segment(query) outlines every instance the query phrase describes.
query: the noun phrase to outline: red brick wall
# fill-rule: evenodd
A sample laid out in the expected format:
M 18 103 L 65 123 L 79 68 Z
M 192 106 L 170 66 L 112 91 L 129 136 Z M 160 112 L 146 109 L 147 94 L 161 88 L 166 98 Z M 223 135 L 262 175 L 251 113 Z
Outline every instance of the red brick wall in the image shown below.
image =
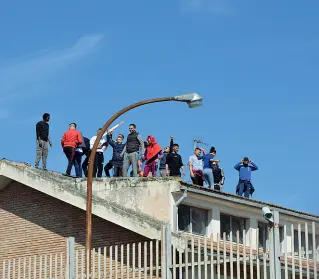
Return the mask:
M 77 208 L 16 182 L 13 182 L 0 191 L 0 260 L 10 258 L 21 256 L 61 252 L 65 251 L 65 238 L 71 236 L 75 237 L 76 246 L 85 246 L 85 211 Z M 92 221 L 93 223 L 92 246 L 94 248 L 108 246 L 118 244 L 124 244 L 143 241 L 147 241 L 147 239 L 140 235 L 95 216 Z

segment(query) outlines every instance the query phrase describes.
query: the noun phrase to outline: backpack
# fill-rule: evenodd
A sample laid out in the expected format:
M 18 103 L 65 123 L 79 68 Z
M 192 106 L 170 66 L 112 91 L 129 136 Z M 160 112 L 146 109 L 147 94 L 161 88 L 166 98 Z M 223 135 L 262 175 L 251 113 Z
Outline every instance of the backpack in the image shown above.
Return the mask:
M 212 168 L 213 172 L 214 179 L 214 183 L 220 183 L 223 177 L 222 172 L 222 170 L 217 164 L 213 164 Z

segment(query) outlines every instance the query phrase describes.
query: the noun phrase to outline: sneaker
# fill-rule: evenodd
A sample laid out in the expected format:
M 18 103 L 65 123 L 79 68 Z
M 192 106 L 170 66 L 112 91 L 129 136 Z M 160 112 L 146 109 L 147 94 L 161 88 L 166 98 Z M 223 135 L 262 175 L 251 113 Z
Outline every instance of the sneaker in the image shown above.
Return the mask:
M 48 171 L 48 169 L 47 168 L 43 168 L 43 171 Z

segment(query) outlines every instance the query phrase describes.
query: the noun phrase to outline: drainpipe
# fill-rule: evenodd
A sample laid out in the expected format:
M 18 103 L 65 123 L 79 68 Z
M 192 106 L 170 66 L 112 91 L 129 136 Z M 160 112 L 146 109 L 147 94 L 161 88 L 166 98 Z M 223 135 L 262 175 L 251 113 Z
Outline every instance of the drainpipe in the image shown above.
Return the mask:
M 173 206 L 173 217 L 174 229 L 175 233 L 178 229 L 177 219 L 178 207 L 187 197 L 187 191 L 186 189 L 183 193 L 183 194 L 179 199 Z

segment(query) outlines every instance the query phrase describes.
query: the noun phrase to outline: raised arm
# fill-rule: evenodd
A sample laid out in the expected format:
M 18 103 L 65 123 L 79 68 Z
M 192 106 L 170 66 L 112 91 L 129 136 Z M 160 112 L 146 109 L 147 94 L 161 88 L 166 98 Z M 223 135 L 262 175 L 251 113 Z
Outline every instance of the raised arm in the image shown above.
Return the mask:
M 115 145 L 115 143 L 112 138 L 110 134 L 107 134 L 106 136 L 107 142 L 110 146 L 114 147 Z
M 252 171 L 254 171 L 258 170 L 258 166 L 253 162 L 252 162 L 248 165 L 250 166 Z
M 235 169 L 239 171 L 242 166 L 242 162 L 240 162 L 234 166 L 234 170 Z
M 174 139 L 172 135 L 170 138 L 170 139 L 169 153 L 172 153 L 173 151 Z

